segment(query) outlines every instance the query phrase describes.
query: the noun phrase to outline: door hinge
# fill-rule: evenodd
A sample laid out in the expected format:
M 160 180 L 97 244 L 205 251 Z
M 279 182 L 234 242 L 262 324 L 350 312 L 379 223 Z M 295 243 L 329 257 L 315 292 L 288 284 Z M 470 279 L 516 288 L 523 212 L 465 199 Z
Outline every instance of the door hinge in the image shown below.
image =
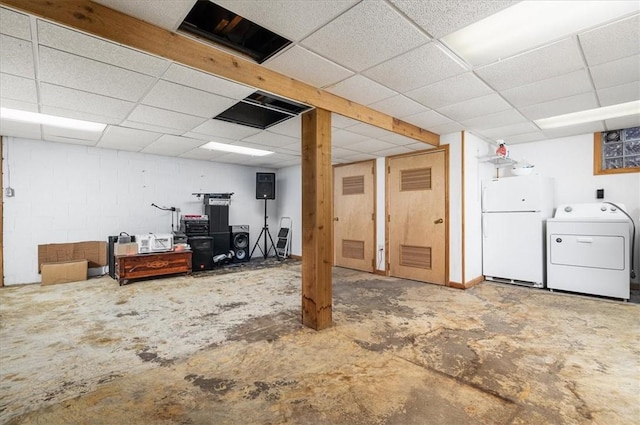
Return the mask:
M 388 215 L 387 220 L 389 223 L 390 221 L 390 215 Z
M 372 258 L 371 263 L 372 268 L 376 269 L 375 268 L 375 260 L 373 259 Z
M 390 170 L 390 166 L 386 167 L 388 168 L 388 173 L 392 172 Z
M 375 213 L 372 213 L 372 220 L 375 220 Z

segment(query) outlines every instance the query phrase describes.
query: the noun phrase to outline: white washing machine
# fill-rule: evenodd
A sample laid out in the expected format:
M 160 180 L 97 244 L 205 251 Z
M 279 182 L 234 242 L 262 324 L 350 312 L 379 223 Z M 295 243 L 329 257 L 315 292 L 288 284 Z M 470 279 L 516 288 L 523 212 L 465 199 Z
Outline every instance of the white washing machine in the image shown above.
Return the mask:
M 616 207 L 607 203 L 588 203 L 584 204 L 559 205 L 553 218 L 547 220 L 547 288 L 623 299 L 627 301 L 630 297 L 630 248 L 631 244 L 630 221 L 625 214 Z M 618 204 L 621 209 L 625 205 Z

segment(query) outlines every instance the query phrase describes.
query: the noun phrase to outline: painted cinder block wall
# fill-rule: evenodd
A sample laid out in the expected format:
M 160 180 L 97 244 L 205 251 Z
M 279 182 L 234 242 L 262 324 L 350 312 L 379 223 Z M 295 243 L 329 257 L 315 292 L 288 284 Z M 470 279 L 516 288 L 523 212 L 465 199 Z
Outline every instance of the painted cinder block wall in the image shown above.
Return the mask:
M 233 192 L 229 213 L 229 224 L 249 224 L 252 248 L 264 224 L 264 201 L 255 198 L 255 172 L 274 172 L 276 170 L 181 158 L 173 158 L 132 152 L 109 150 L 84 146 L 5 137 L 3 148 L 3 183 L 5 187 L 10 183 L 15 190 L 15 197 L 4 197 L 4 270 L 5 285 L 39 282 L 40 276 L 37 271 L 37 245 L 92 240 L 104 240 L 123 231 L 132 234 L 172 232 L 172 213 L 155 209 L 151 204 L 178 208 L 181 214 L 203 214 L 203 202 L 191 193 L 220 193 Z M 277 233 L 278 218 L 276 201 L 268 201 L 269 225 L 273 236 Z

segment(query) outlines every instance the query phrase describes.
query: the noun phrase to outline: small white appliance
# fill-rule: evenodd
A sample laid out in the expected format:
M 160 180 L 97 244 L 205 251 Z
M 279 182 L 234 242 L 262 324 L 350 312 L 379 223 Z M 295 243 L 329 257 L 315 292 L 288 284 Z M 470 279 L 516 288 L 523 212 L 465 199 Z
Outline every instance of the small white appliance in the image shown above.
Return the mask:
M 547 248 L 548 252 L 547 279 L 547 288 L 628 300 L 630 296 L 630 248 L 631 244 L 630 231 L 630 221 L 620 209 L 626 208 L 621 204 L 614 204 L 604 203 L 592 203 L 561 205 L 557 208 L 555 216 L 547 221 Z
M 486 280 L 497 281 L 543 288 L 545 280 L 545 220 L 552 216 L 554 199 L 553 179 L 536 175 L 523 176 L 494 179 L 483 182 L 482 193 L 483 270 Z
M 145 235 L 135 235 L 135 240 L 138 246 L 138 253 L 143 253 L 164 252 L 173 250 L 173 234 L 147 234 Z

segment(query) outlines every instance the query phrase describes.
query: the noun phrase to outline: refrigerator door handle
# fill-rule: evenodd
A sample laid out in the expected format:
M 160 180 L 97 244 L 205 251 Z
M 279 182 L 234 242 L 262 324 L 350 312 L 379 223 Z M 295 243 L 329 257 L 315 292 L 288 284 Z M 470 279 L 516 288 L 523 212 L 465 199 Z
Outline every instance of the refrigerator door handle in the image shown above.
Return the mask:
M 484 239 L 486 239 L 487 238 L 486 233 L 485 215 L 486 214 L 482 214 L 482 224 L 481 222 L 482 230 L 482 234 Z

